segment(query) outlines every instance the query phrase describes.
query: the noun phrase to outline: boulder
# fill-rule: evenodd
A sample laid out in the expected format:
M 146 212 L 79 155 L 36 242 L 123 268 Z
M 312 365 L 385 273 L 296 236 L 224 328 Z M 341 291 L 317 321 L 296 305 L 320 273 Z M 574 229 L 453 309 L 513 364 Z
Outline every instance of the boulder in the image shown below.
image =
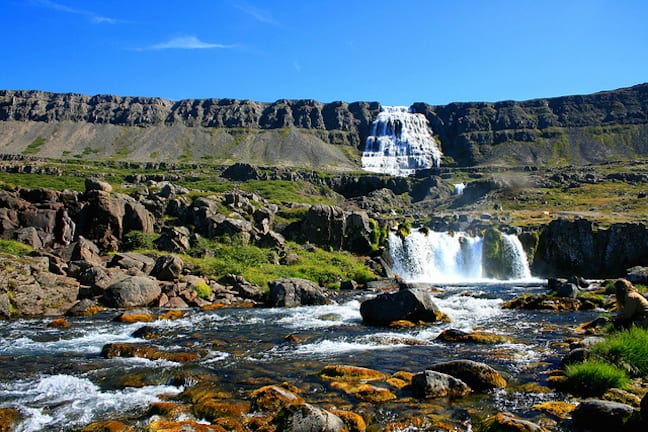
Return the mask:
M 91 241 L 85 238 L 80 236 L 78 240 L 70 246 L 72 247 L 70 261 L 84 261 L 92 263 L 101 265 L 103 262 L 100 251 L 97 245 Z
M 483 428 L 479 430 L 486 432 L 497 432 L 501 431 L 512 432 L 548 432 L 548 430 L 541 426 L 527 420 L 522 419 L 509 413 L 500 412 L 495 415 L 487 418 L 483 423 Z
M 174 226 L 164 230 L 161 235 L 154 243 L 159 250 L 177 253 L 184 253 L 191 247 L 190 240 L 191 233 L 187 227 L 181 226 Z
M 573 425 L 577 428 L 591 432 L 601 432 L 635 430 L 639 429 L 628 429 L 627 424 L 635 414 L 635 408 L 625 404 L 601 400 L 590 399 L 582 402 L 576 407 L 572 414 Z
M 178 279 L 182 273 L 184 267 L 184 263 L 181 258 L 173 255 L 166 255 L 158 258 L 151 272 L 151 275 L 163 281 L 173 281 Z
M 372 299 L 364 301 L 361 305 L 360 312 L 365 323 L 372 325 L 386 325 L 395 321 L 405 320 L 415 322 L 433 322 L 438 320 L 441 314 L 439 310 L 432 300 L 432 296 L 427 292 L 419 289 L 406 289 L 393 293 L 384 293 Z
M 411 384 L 412 390 L 417 397 L 428 398 L 445 397 L 449 397 L 453 398 L 466 396 L 471 391 L 467 384 L 460 380 L 450 375 L 435 371 L 429 370 L 424 370 L 426 371 L 413 375 Z
M 340 250 L 342 248 L 345 229 L 346 216 L 343 210 L 339 207 L 321 204 L 317 204 L 310 207 L 302 223 L 302 227 L 301 231 L 306 241 L 324 247 L 330 247 L 336 250 Z
M 577 298 L 580 291 L 579 286 L 573 283 L 564 283 L 557 287 L 555 292 L 557 297 Z
M 488 389 L 506 387 L 507 383 L 503 376 L 491 367 L 483 363 L 467 360 L 457 360 L 455 361 L 445 362 L 432 365 L 429 369 L 431 370 L 448 374 L 461 380 L 473 389 L 477 391 L 490 390 Z
M 272 307 L 292 307 L 304 305 L 322 305 L 328 303 L 328 298 L 324 289 L 308 280 L 297 278 L 288 278 L 284 279 L 279 279 L 269 282 L 269 295 L 268 304 Z
M 0 315 L 5 317 L 18 316 L 62 315 L 76 303 L 79 292 L 79 283 L 74 279 L 49 272 L 49 260 L 45 257 L 17 257 L 0 253 L 0 266 L 3 276 L 0 280 Z
M 96 178 L 85 178 L 85 188 L 86 192 L 96 190 L 110 193 L 112 190 L 112 186 L 108 183 L 104 181 L 100 180 Z
M 151 272 L 155 264 L 155 260 L 148 256 L 137 253 L 116 253 L 110 261 L 109 266 L 114 267 L 118 267 L 127 270 L 135 269 L 144 273 L 147 274 Z
M 260 302 L 264 302 L 266 299 L 266 292 L 262 287 L 252 284 L 244 279 L 242 276 L 230 274 L 226 276 L 225 282 L 230 285 L 234 292 L 243 299 L 248 299 Z
M 635 267 L 629 268 L 625 277 L 625 279 L 629 280 L 631 283 L 636 284 L 648 285 L 648 267 L 636 266 Z
M 252 233 L 254 228 L 251 222 L 242 219 L 230 218 L 225 218 L 221 220 L 218 218 L 210 218 L 207 220 L 208 226 L 206 236 L 210 238 L 225 236 L 229 238 L 236 238 L 244 245 L 249 244 L 252 237 Z
M 283 407 L 279 412 L 273 422 L 277 425 L 277 430 L 288 432 L 310 432 L 314 431 L 323 432 L 341 432 L 347 430 L 343 421 L 337 416 L 328 411 L 317 408 L 309 404 L 294 404 Z
M 155 301 L 161 295 L 161 290 L 158 282 L 147 277 L 139 276 L 129 276 L 120 281 L 108 286 L 104 294 L 104 300 L 108 306 L 119 308 L 127 308 L 147 306 Z

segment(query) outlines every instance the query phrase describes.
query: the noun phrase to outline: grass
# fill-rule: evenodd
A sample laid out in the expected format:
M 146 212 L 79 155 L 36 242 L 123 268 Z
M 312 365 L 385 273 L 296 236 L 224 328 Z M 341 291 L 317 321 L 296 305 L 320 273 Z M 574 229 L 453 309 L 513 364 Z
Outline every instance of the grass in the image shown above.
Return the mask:
M 648 377 L 648 329 L 634 327 L 627 330 L 614 333 L 607 337 L 602 342 L 595 344 L 592 348 L 593 352 L 614 364 L 630 368 L 634 374 L 644 377 Z
M 625 388 L 629 382 L 629 378 L 625 371 L 620 369 L 613 365 L 603 361 L 595 360 L 589 360 L 584 362 L 570 365 L 566 367 L 567 385 L 568 389 L 574 394 L 582 396 L 600 396 L 611 388 Z
M 182 259 L 193 268 L 194 274 L 200 274 L 216 280 L 221 280 L 228 274 L 241 275 L 250 282 L 266 288 L 269 281 L 279 278 L 296 277 L 310 280 L 323 286 L 332 287 L 338 286 L 340 281 L 352 279 L 360 283 L 365 283 L 376 278 L 375 274 L 364 265 L 363 259 L 346 252 L 338 251 L 328 251 L 318 248 L 307 250 L 297 243 L 287 242 L 286 249 L 287 254 L 294 254 L 298 257 L 295 263 L 287 265 L 281 265 L 275 264 L 274 251 L 251 245 L 229 245 L 220 243 L 214 240 L 203 240 L 202 244 L 193 251 L 198 253 L 203 252 L 208 252 L 201 256 L 181 255 Z
M 38 136 L 32 143 L 30 143 L 22 153 L 24 155 L 30 155 L 38 153 L 40 151 L 40 147 L 46 142 L 46 138 Z
M 60 191 L 66 189 L 81 191 L 85 190 L 84 177 L 80 177 L 67 175 L 59 176 L 55 176 L 44 174 L 12 174 L 4 172 L 0 172 L 0 184 L 4 188 L 12 188 L 16 186 L 32 189 L 43 188 Z
M 250 180 L 240 185 L 240 189 L 249 192 L 256 193 L 269 201 L 274 203 L 295 202 L 313 204 L 321 203 L 328 204 L 333 204 L 333 200 L 326 196 L 332 192 L 328 187 L 317 187 L 307 182 L 301 181 L 275 180 Z
M 22 256 L 26 255 L 32 251 L 32 247 L 23 243 L 16 241 L 12 240 L 0 239 L 0 253 L 5 253 L 17 256 Z

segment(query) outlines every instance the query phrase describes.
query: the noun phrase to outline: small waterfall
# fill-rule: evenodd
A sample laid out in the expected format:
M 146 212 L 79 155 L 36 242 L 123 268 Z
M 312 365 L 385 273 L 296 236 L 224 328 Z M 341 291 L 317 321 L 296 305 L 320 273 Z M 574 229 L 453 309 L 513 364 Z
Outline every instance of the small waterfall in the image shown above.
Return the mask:
M 462 183 L 454 184 L 454 194 L 457 195 L 462 195 L 466 186 L 463 182 Z
M 367 138 L 362 158 L 362 168 L 368 171 L 400 176 L 406 176 L 412 174 L 415 170 L 440 166 L 441 153 L 430 131 L 426 117 L 422 114 L 412 112 L 410 108 L 402 106 L 384 106 L 372 126 L 371 135 Z
M 395 234 L 391 232 L 388 239 L 389 249 L 394 262 L 393 271 L 407 281 L 418 282 L 448 283 L 457 282 L 475 282 L 485 280 L 482 264 L 482 251 L 483 239 L 479 237 L 474 237 L 462 232 L 451 233 L 430 231 L 426 233 L 419 231 L 413 231 L 404 240 Z M 518 280 L 528 280 L 532 279 L 526 255 L 516 235 L 503 234 L 506 256 L 512 260 L 513 273 L 508 278 Z
M 503 234 L 502 237 L 506 255 L 511 257 L 512 269 L 513 274 L 511 276 L 512 279 L 521 279 L 525 280 L 533 278 L 532 277 L 526 254 L 518 237 L 512 234 Z

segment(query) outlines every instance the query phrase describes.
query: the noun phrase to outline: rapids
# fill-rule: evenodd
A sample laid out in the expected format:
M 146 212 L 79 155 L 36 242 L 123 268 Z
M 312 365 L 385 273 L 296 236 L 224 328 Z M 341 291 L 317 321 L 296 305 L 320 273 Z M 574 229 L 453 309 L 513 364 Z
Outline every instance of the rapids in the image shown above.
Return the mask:
M 264 379 L 277 383 L 287 381 L 307 389 L 310 403 L 330 404 L 331 391 L 316 374 L 327 364 L 346 364 L 369 367 L 388 373 L 399 371 L 420 372 L 429 364 L 449 359 L 466 358 L 485 362 L 506 374 L 512 388 L 521 383 L 543 381 L 548 371 L 555 367 L 561 355 L 553 346 L 569 334 L 575 323 L 591 319 L 593 313 L 562 314 L 502 309 L 503 302 L 522 292 L 537 292 L 545 289 L 532 284 L 490 281 L 470 284 L 441 285 L 432 291 L 438 307 L 451 318 L 453 322 L 407 329 L 376 328 L 362 325 L 359 309 L 360 302 L 377 294 L 370 292 L 343 292 L 332 305 L 290 308 L 224 309 L 213 311 L 189 310 L 184 318 L 174 321 L 157 321 L 149 323 L 161 337 L 148 342 L 163 350 L 189 350 L 201 353 L 201 360 L 187 364 L 131 358 L 104 359 L 100 355 L 102 345 L 113 342 L 145 342 L 130 335 L 143 324 L 125 324 L 112 321 L 117 311 L 105 311 L 93 317 L 69 318 L 70 329 L 47 328 L 49 319 L 0 321 L 0 407 L 16 407 L 24 418 L 18 431 L 77 430 L 87 423 L 101 419 L 123 419 L 136 423 L 150 403 L 178 394 L 184 388 L 170 379 L 180 372 L 214 375 L 227 392 L 243 395 L 258 387 L 250 384 L 251 380 Z M 456 401 L 445 407 L 450 416 L 465 403 L 487 412 L 504 408 L 524 417 L 532 415 L 530 405 L 554 396 L 548 394 L 499 391 L 464 401 Z M 513 342 L 488 346 L 443 343 L 434 339 L 448 327 L 464 330 L 481 329 L 512 337 Z M 376 421 L 385 421 L 414 408 L 387 404 L 376 408 Z

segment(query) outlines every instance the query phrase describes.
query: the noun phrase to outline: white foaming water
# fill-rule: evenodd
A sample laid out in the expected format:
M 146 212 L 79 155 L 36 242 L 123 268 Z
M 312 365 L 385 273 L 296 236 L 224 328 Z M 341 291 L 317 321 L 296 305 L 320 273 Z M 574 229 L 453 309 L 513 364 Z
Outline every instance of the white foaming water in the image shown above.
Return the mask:
M 502 237 L 507 256 L 511 256 L 513 265 L 513 273 L 510 278 L 514 279 L 527 280 L 532 278 L 531 273 L 526 254 L 518 237 L 511 234 L 504 234 Z
M 478 281 L 482 279 L 482 239 L 478 237 L 471 237 L 464 233 L 451 234 L 431 231 L 425 233 L 418 231 L 414 231 L 403 240 L 394 233 L 390 233 L 388 239 L 390 252 L 394 261 L 394 271 L 406 280 L 416 282 L 434 282 L 447 283 L 465 281 Z
M 457 195 L 462 195 L 466 185 L 462 182 L 463 183 L 454 184 L 454 194 Z
M 417 282 L 447 283 L 468 282 L 482 282 L 489 281 L 483 276 L 482 257 L 483 238 L 479 237 L 474 237 L 462 232 L 450 233 L 430 231 L 426 233 L 419 231 L 413 231 L 403 240 L 393 232 L 389 234 L 388 243 L 391 255 L 394 261 L 393 271 L 408 281 Z M 511 260 L 512 274 L 508 275 L 508 280 L 532 281 L 532 277 L 526 255 L 518 238 L 514 235 L 503 234 L 503 242 L 507 257 Z
M 426 117 L 422 114 L 412 112 L 409 107 L 399 106 L 384 106 L 373 123 L 371 134 L 367 139 L 361 161 L 363 170 L 399 176 L 406 176 L 412 174 L 415 170 L 440 166 L 441 153 L 430 131 Z
M 276 322 L 291 329 L 300 329 L 300 330 L 321 328 L 334 327 L 349 324 L 357 323 L 361 321 L 361 316 L 359 312 L 360 302 L 356 300 L 354 300 L 337 305 L 311 306 L 304 306 L 291 309 L 289 314 L 278 319 Z M 285 311 L 280 309 L 276 313 L 285 314 Z
M 0 388 L 0 397 L 9 397 L 13 399 L 12 405 L 17 407 L 25 417 L 24 421 L 15 430 L 24 432 L 39 431 L 46 427 L 52 429 L 61 429 L 88 424 L 96 418 L 107 418 L 145 408 L 152 403 L 162 400 L 157 396 L 162 394 L 173 395 L 180 393 L 183 389 L 169 386 L 150 386 L 139 388 L 128 388 L 117 391 L 104 391 L 87 379 L 66 375 L 43 376 L 37 381 L 30 380 L 14 382 L 10 389 Z

